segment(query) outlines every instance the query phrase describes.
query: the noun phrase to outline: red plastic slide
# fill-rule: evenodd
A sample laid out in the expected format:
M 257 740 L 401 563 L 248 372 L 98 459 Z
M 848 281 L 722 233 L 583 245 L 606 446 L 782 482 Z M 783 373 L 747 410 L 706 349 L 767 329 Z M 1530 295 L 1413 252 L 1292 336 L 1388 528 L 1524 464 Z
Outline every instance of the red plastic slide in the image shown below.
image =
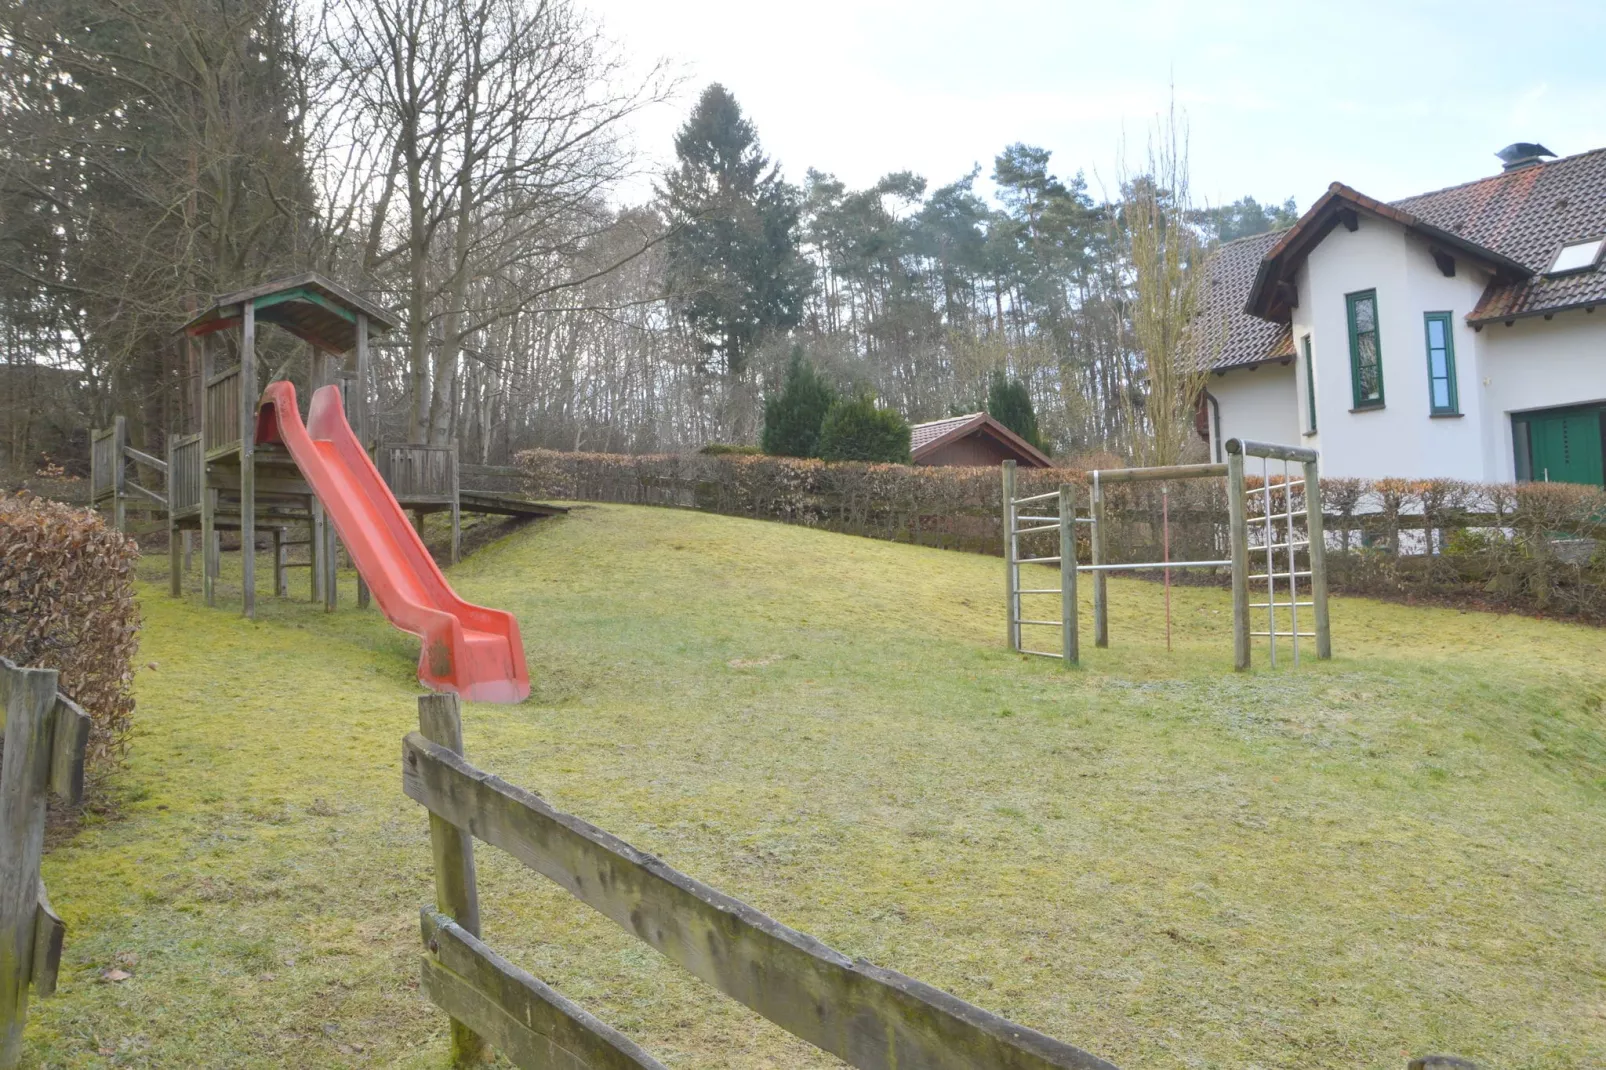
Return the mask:
M 519 628 L 512 614 L 466 603 L 455 594 L 346 421 L 338 386 L 325 386 L 314 393 L 305 425 L 300 418 L 293 383 L 278 380 L 266 386 L 258 412 L 256 442 L 282 442 L 322 503 L 339 536 L 386 617 L 399 628 L 423 639 L 417 677 L 433 690 L 456 693 L 469 700 L 510 703 L 527 698 L 530 688 Z

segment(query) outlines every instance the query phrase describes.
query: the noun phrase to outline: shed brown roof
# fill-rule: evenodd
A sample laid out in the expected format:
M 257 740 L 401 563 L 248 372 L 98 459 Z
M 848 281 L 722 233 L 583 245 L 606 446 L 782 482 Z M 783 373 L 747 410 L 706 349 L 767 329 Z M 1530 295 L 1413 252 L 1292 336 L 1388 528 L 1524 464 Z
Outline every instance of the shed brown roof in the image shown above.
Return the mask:
M 1052 467 L 1052 461 L 1047 455 L 985 412 L 979 412 L 915 425 L 911 427 L 911 459 L 916 463 L 951 442 L 972 435 L 985 435 L 1016 455 L 1017 462 L 1032 467 Z

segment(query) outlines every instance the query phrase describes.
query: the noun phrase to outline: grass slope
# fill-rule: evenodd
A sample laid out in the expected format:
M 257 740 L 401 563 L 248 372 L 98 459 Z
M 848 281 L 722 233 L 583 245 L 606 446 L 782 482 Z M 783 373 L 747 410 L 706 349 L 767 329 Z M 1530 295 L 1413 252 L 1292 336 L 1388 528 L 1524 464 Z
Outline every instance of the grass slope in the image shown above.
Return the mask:
M 695 513 L 599 506 L 501 540 L 453 571 L 464 596 L 519 613 L 536 690 L 527 705 L 467 709 L 467 752 L 478 763 L 844 951 L 895 968 L 1131 1067 L 1403 1067 L 1407 1055 L 1448 1049 L 1506 1070 L 1606 1065 L 1606 680 L 1600 631 L 1523 619 L 1337 599 L 1333 663 L 1234 675 L 1223 591 L 1176 591 L 1177 652 L 1162 645 L 1157 585 L 1112 582 L 1112 649 L 1091 650 L 1080 672 L 1004 653 L 998 561 Z M 30 1026 L 34 1058 L 50 1066 L 444 1065 L 444 1020 L 416 995 L 417 908 L 431 898 L 425 815 L 400 794 L 399 739 L 414 723 L 416 643 L 369 613 L 266 600 L 256 624 L 148 586 L 138 722 L 120 819 L 91 826 L 46 858 L 46 880 L 70 927 L 61 996 L 37 1005 Z M 482 846 L 480 885 L 488 940 L 677 1067 L 804 1067 L 836 1065 L 681 973 L 535 875 Z M 123 984 L 97 980 L 112 965 L 134 974 Z

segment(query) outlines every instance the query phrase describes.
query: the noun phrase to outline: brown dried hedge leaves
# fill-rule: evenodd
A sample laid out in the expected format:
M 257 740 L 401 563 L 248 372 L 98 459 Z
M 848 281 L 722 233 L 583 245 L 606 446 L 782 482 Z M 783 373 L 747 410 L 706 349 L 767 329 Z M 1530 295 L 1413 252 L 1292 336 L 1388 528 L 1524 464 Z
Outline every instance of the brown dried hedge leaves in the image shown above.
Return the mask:
M 133 673 L 140 620 L 132 581 L 139 550 L 134 540 L 108 527 L 99 515 L 86 509 L 34 497 L 25 492 L 13 497 L 0 493 L 0 654 L 21 665 L 57 669 L 59 690 L 80 704 L 92 719 L 88 758 L 92 776 L 102 775 L 119 761 L 126 748 L 134 706 Z

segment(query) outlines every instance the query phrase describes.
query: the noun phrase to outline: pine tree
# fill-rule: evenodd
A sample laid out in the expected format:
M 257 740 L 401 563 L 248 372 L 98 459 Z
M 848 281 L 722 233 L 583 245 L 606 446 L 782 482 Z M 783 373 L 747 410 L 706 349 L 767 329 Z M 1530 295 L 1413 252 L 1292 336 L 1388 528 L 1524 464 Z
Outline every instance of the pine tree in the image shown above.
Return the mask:
M 779 456 L 816 457 L 822 422 L 836 400 L 836 391 L 803 356 L 801 347 L 793 348 L 783 391 L 766 399 L 761 443 L 765 453 Z
M 1043 449 L 1033 405 L 1028 391 L 1024 383 L 1017 379 L 1008 379 L 1002 370 L 995 369 L 990 378 L 986 409 L 989 415 L 1035 447 Z
M 679 165 L 666 176 L 662 193 L 672 230 L 666 243 L 667 273 L 672 307 L 691 329 L 704 356 L 718 356 L 729 379 L 741 379 L 752 347 L 768 332 L 789 329 L 799 324 L 814 274 L 797 247 L 800 196 L 762 152 L 753 123 L 746 119 L 733 95 L 717 83 L 709 86 L 674 141 Z
M 838 401 L 831 407 L 821 427 L 819 438 L 819 456 L 826 461 L 858 461 L 880 463 L 910 463 L 911 432 L 907 421 L 894 410 L 877 408 L 873 395 L 859 394 Z

